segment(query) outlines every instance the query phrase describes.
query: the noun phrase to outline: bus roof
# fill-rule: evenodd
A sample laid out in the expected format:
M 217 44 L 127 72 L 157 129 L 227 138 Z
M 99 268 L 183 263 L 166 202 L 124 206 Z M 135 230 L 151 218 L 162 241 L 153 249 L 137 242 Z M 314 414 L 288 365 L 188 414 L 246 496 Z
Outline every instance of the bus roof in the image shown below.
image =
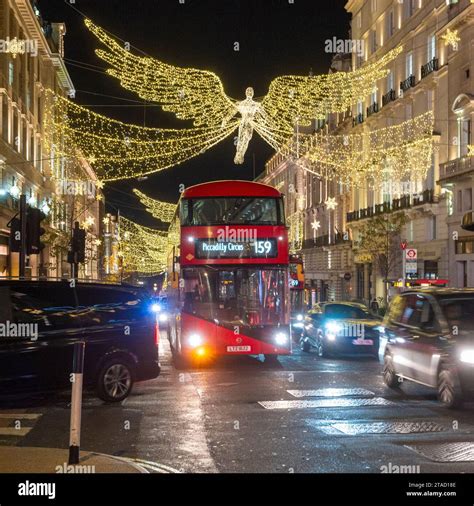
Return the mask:
M 218 197 L 281 197 L 281 193 L 276 189 L 271 186 L 265 184 L 248 181 L 234 180 L 224 180 L 199 184 L 188 188 L 182 193 L 182 198 Z

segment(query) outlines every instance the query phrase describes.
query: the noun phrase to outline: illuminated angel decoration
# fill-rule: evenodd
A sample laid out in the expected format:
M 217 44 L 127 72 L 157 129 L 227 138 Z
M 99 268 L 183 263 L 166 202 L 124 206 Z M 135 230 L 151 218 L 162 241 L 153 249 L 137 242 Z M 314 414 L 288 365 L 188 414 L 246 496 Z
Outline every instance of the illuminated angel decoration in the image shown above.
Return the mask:
M 228 97 L 218 76 L 210 71 L 174 66 L 150 57 L 137 56 L 124 47 L 101 28 L 86 19 L 87 28 L 105 45 L 106 50 L 96 50 L 97 55 L 109 65 L 107 73 L 119 80 L 122 87 L 136 94 L 144 100 L 160 104 L 163 110 L 174 113 L 178 119 L 192 120 L 194 129 L 204 129 L 206 134 L 211 131 L 213 141 L 208 143 L 209 147 L 237 130 L 235 163 L 242 164 L 254 130 L 276 150 L 288 142 L 295 130 L 295 125 L 309 126 L 313 120 L 325 118 L 328 113 L 343 112 L 372 93 L 377 80 L 387 76 L 387 64 L 401 52 L 401 47 L 394 49 L 375 62 L 351 72 L 341 72 L 316 76 L 283 76 L 275 78 L 271 83 L 267 95 L 261 100 L 254 99 L 254 90 L 249 86 L 246 91 L 246 98 L 240 101 Z

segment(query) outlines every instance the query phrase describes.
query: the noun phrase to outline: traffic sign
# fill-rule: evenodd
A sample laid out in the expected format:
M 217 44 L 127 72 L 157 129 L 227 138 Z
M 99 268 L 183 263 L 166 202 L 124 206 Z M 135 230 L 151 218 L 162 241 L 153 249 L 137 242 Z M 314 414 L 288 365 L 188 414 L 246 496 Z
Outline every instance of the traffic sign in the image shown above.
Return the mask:
M 402 250 L 406 250 L 408 244 L 407 241 L 402 241 L 400 244 Z
M 417 260 L 417 249 L 411 248 L 409 248 L 405 250 L 405 256 L 406 260 Z
M 418 270 L 418 268 L 417 261 L 409 260 L 407 260 L 405 266 L 405 273 L 408 274 L 417 274 Z

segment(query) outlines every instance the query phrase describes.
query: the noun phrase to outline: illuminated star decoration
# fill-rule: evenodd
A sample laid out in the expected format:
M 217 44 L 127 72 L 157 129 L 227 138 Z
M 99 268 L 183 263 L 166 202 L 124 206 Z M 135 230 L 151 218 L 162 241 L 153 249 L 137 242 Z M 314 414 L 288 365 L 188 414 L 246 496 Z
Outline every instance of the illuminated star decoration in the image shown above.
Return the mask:
M 458 30 L 452 30 L 452 31 L 448 28 L 445 33 L 441 38 L 445 41 L 445 45 L 450 45 L 453 50 L 457 50 L 459 41 L 461 40 L 458 34 Z
M 472 157 L 474 156 L 474 145 L 467 145 L 467 156 Z
M 312 227 L 315 232 L 321 227 L 321 222 L 315 219 L 311 224 Z
M 182 136 L 190 136 L 188 130 L 193 130 L 193 137 L 196 142 L 182 146 L 176 145 L 176 133 L 169 133 L 169 149 L 162 143 L 154 147 L 159 149 L 160 156 L 157 171 L 183 160 L 177 155 L 187 149 L 187 158 L 201 153 L 238 129 L 235 163 L 241 164 L 254 130 L 277 151 L 293 137 L 296 123 L 301 127 L 308 126 L 316 119 L 325 119 L 328 113 L 345 112 L 350 107 L 370 95 L 376 82 L 388 74 L 387 64 L 394 60 L 402 50 L 401 46 L 389 52 L 381 58 L 352 72 L 339 72 L 315 76 L 302 76 L 288 75 L 277 77 L 271 82 L 267 95 L 260 101 L 255 100 L 253 88 L 247 87 L 244 100 L 237 101 L 227 96 L 220 78 L 213 72 L 190 68 L 182 68 L 165 63 L 154 58 L 134 55 L 105 31 L 87 19 L 85 24 L 107 49 L 96 51 L 97 55 L 108 64 L 107 73 L 120 81 L 122 87 L 137 94 L 142 99 L 160 104 L 163 110 L 175 114 L 178 119 L 191 120 L 195 128 L 180 130 Z M 92 124 L 102 128 L 101 132 L 94 132 L 96 140 L 100 136 L 101 143 L 96 148 L 97 153 L 88 153 L 97 156 L 97 163 L 106 158 L 107 138 L 110 134 L 104 116 Z M 119 140 L 126 145 L 119 148 L 126 154 L 133 155 L 136 139 L 125 134 Z M 88 123 L 86 131 L 82 131 L 92 143 L 91 127 Z M 153 145 L 143 153 L 147 159 L 153 157 Z M 149 141 L 154 129 L 148 129 L 145 137 Z M 143 137 L 143 131 L 132 131 L 137 137 Z M 137 177 L 137 169 L 132 177 Z
M 325 205 L 328 210 L 335 210 L 338 204 L 336 201 L 337 200 L 333 197 L 329 197 L 325 202 Z

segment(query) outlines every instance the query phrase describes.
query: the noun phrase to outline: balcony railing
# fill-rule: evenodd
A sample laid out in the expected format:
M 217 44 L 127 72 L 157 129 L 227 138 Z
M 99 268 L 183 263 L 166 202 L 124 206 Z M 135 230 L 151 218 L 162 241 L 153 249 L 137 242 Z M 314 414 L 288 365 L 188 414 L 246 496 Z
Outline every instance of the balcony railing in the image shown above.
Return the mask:
M 353 126 L 355 126 L 364 122 L 364 117 L 363 113 L 359 113 L 361 114 L 357 114 L 354 118 L 353 116 L 352 124 L 353 122 Z
M 440 164 L 440 180 L 444 180 L 449 179 L 453 177 L 464 175 L 471 172 L 474 172 L 474 158 L 469 156 L 465 156 L 448 162 Z
M 368 107 L 367 106 L 366 113 L 367 117 L 371 116 L 371 115 L 376 113 L 379 112 L 379 104 L 376 102 L 375 102 Z
M 351 222 L 382 215 L 382 214 L 405 209 L 428 203 L 433 203 L 438 202 L 433 190 L 424 190 L 421 194 L 409 195 L 404 195 L 397 199 L 354 211 L 347 213 L 347 221 Z
M 391 89 L 382 97 L 382 107 L 386 106 L 389 103 L 395 100 L 396 100 L 396 94 L 395 90 Z
M 345 238 L 347 236 L 341 233 L 337 233 L 331 236 L 331 242 L 329 239 L 329 235 L 325 235 L 314 238 L 309 238 L 304 240 L 303 243 L 302 249 L 307 249 L 315 247 L 321 247 L 333 245 L 338 245 L 342 244 L 351 245 L 352 241 Z
M 415 76 L 414 75 L 410 75 L 408 78 L 403 81 L 400 82 L 400 89 L 404 92 L 408 91 L 411 88 L 415 86 L 416 82 Z
M 424 78 L 433 72 L 438 70 L 439 68 L 439 61 L 437 58 L 433 58 L 432 60 L 421 66 L 421 76 L 422 80 Z

